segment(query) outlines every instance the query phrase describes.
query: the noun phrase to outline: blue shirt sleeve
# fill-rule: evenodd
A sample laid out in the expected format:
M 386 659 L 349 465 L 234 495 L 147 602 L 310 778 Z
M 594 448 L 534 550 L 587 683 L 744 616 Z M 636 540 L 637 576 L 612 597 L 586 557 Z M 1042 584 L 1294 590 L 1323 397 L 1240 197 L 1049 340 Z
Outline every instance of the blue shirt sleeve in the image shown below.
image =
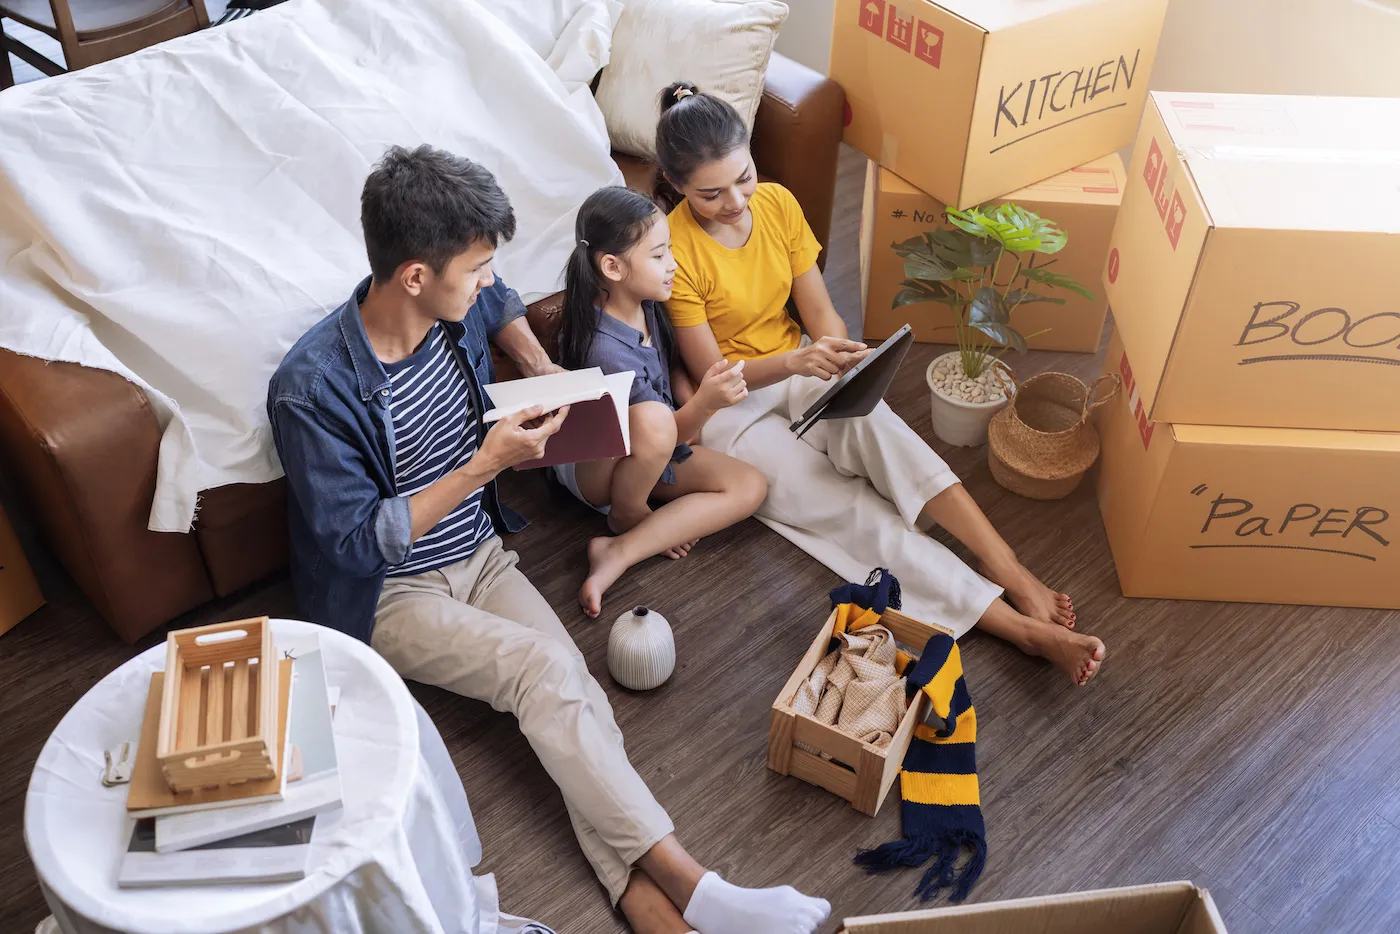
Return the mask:
M 526 307 L 517 293 L 497 277 L 491 286 L 483 289 L 479 293 L 474 311 L 480 314 L 488 336 L 493 337 L 503 328 L 526 314 Z
M 406 559 L 411 543 L 411 512 L 407 496 L 381 498 L 358 448 L 324 422 L 324 414 L 296 402 L 278 399 L 268 406 L 274 440 L 289 485 L 321 553 L 347 574 L 369 578 Z

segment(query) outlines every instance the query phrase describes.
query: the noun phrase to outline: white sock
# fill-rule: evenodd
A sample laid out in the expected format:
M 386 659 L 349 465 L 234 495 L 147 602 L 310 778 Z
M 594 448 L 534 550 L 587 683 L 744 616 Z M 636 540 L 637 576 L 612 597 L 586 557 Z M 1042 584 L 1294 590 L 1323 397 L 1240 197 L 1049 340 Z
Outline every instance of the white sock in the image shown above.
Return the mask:
M 813 934 L 817 928 L 830 915 L 830 905 L 826 900 L 805 896 L 789 886 L 764 889 L 749 889 L 732 885 L 713 872 L 707 872 L 699 882 L 683 914 L 684 920 L 695 928 L 699 934 Z

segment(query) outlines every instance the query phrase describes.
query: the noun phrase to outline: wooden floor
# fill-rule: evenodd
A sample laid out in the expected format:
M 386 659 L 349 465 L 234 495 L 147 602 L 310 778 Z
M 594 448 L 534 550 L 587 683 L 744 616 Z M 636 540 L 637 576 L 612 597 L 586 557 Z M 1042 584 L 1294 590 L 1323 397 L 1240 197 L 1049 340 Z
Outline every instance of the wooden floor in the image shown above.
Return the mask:
M 1209 886 L 1233 934 L 1400 931 L 1400 620 L 1385 612 L 1129 600 L 1121 597 L 1092 490 L 1087 485 L 1065 501 L 1039 504 L 1003 492 L 988 475 L 984 450 L 947 450 L 935 443 L 1030 568 L 1074 597 L 1082 628 L 1105 639 L 1110 653 L 1102 674 L 1085 690 L 1006 645 L 974 633 L 963 641 L 967 677 L 980 714 L 979 760 L 990 855 L 975 901 L 1179 879 Z M 573 600 L 584 573 L 584 545 L 601 526 L 576 503 L 543 501 L 541 486 L 515 481 L 511 501 L 533 500 L 534 526 L 508 543 L 522 554 L 522 567 L 558 610 L 612 698 L 633 759 L 699 858 L 743 885 L 791 883 L 832 900 L 836 917 L 913 908 L 914 871 L 870 878 L 849 862 L 855 850 L 899 835 L 898 807 L 892 800 L 877 819 L 866 818 L 825 792 L 764 768 L 769 706 L 824 618 L 833 575 L 753 520 L 705 541 L 681 564 L 655 559 L 625 579 L 608 597 L 607 616 L 643 601 L 673 621 L 680 663 L 674 679 L 650 695 L 623 692 L 605 674 L 606 625 L 585 620 Z M 566 934 L 623 932 L 573 840 L 559 797 L 509 718 L 439 690 L 414 687 L 456 758 L 486 848 L 483 870 L 497 873 L 506 909 L 539 917 Z M 25 784 L 40 746 L 69 705 L 98 678 L 142 648 L 120 645 L 32 536 L 25 538 L 51 602 L 0 642 L 0 821 L 0 931 L 28 931 L 45 914 L 20 834 Z M 859 307 L 854 248 L 863 165 L 849 153 L 843 171 L 829 276 L 840 306 Z M 281 579 L 178 621 L 187 626 L 255 613 L 295 615 L 289 584 Z M 936 351 L 921 346 L 912 353 L 889 402 L 921 435 L 931 438 L 923 368 Z M 1024 373 L 1054 366 L 1091 376 L 1098 363 L 1085 356 L 1040 354 L 1019 365 Z M 7 502 L 23 532 L 29 528 L 23 504 Z

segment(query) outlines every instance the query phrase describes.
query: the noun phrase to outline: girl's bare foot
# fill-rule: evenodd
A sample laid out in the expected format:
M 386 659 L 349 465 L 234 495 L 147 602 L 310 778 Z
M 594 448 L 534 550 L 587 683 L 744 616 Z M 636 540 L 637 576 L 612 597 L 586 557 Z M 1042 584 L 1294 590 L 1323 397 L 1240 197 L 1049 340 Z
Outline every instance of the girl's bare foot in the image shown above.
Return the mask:
M 674 560 L 678 560 L 687 556 L 694 546 L 698 543 L 699 538 L 673 547 L 664 552 L 665 556 Z
M 1023 614 L 1037 620 L 1062 626 L 1067 629 L 1074 629 L 1076 620 L 1073 603 L 1069 596 L 1052 590 L 1042 583 L 1013 557 L 1005 561 L 993 562 L 981 562 L 979 569 L 982 574 L 1005 590 L 1007 601 Z
M 580 589 L 578 598 L 580 605 L 589 617 L 595 619 L 600 615 L 602 599 L 606 591 L 628 568 L 617 538 L 605 536 L 590 539 L 587 547 L 590 569 L 589 574 Z

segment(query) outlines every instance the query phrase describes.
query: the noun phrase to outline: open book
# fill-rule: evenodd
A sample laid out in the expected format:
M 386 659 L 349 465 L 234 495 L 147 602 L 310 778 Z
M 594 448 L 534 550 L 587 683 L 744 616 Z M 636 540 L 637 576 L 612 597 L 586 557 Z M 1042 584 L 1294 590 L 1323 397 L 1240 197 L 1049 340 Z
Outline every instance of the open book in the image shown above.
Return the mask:
M 483 389 L 493 406 L 482 418 L 489 424 L 539 404 L 547 414 L 569 404 L 570 411 L 557 433 L 548 440 L 543 458 L 515 466 L 520 470 L 630 455 L 629 408 L 631 386 L 636 374 L 632 370 L 606 375 L 597 367 L 486 385 Z

